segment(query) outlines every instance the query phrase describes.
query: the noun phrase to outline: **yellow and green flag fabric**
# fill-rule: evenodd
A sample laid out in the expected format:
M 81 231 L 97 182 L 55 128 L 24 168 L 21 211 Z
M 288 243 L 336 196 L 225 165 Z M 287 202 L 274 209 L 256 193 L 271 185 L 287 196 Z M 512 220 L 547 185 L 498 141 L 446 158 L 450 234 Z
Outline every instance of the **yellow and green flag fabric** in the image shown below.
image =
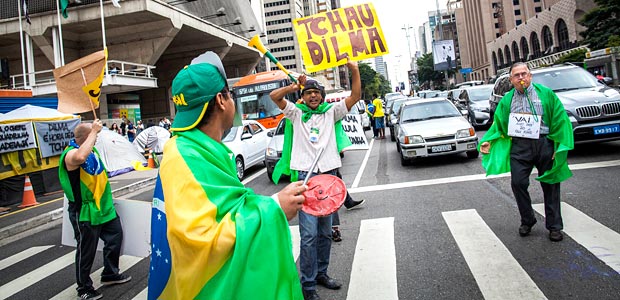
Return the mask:
M 539 84 L 533 84 L 535 91 L 542 102 L 544 112 L 542 116 L 544 123 L 549 125 L 549 133 L 546 137 L 554 141 L 555 152 L 555 156 L 552 168 L 539 176 L 535 179 L 546 183 L 552 184 L 561 182 L 571 177 L 572 173 L 568 166 L 567 159 L 568 151 L 574 149 L 574 138 L 571 123 L 561 101 L 551 89 Z M 510 152 L 512 144 L 512 138 L 507 135 L 507 130 L 511 104 L 515 89 L 513 89 L 501 98 L 498 104 L 492 125 L 480 141 L 479 146 L 484 142 L 490 142 L 491 146 L 490 153 L 483 156 L 482 163 L 487 175 L 493 175 L 510 172 Z
M 198 129 L 178 132 L 166 143 L 154 194 L 151 227 L 152 252 L 148 288 L 148 299 L 263 299 L 267 300 L 282 299 L 302 299 L 300 282 L 292 253 L 292 244 L 288 222 L 279 205 L 270 197 L 255 194 L 251 189 L 244 187 L 237 177 L 233 154 L 224 144 L 215 141 Z
M 107 172 L 96 148 L 93 148 L 93 152 L 80 167 L 80 194 L 82 201 L 79 217 L 79 221 L 84 221 L 89 222 L 93 225 L 100 225 L 116 218 L 116 212 L 114 207 L 111 189 L 108 179 Z M 73 139 L 60 156 L 59 167 L 59 179 L 62 188 L 68 200 L 74 202 L 75 198 L 67 170 L 64 161 L 65 156 L 70 150 L 80 148 Z

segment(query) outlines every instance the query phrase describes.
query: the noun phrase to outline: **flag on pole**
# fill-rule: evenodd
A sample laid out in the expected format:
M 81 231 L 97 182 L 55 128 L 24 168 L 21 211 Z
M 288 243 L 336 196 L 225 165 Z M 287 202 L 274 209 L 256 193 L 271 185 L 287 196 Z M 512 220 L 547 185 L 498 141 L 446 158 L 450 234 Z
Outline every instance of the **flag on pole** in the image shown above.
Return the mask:
M 66 113 L 80 113 L 89 111 L 99 106 L 99 97 L 101 93 L 101 87 L 103 80 L 103 75 L 107 62 L 107 48 L 81 58 L 66 65 L 53 70 L 54 76 L 56 81 L 58 98 L 58 111 Z
M 119 4 L 119 0 L 112 0 L 113 5 L 118 8 L 121 8 L 121 5 Z
M 59 0 L 60 2 L 60 7 L 62 15 L 64 18 L 68 18 L 68 16 L 67 9 L 69 4 L 69 0 Z
M 28 0 L 22 0 L 22 5 L 24 12 L 25 17 L 28 24 L 31 24 L 31 22 L 28 10 Z

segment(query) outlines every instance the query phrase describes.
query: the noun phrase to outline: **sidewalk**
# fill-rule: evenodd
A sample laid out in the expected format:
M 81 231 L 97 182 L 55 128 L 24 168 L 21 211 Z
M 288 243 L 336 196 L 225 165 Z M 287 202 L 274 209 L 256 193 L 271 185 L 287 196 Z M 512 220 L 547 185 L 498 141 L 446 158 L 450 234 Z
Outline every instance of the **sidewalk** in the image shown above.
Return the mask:
M 0 246 L 4 245 L 13 241 L 46 229 L 62 223 L 63 195 L 62 191 L 48 195 L 40 196 L 36 199 L 39 205 L 21 209 L 17 207 L 20 203 L 10 206 L 11 210 L 6 214 L 0 216 Z M 118 198 L 122 196 L 155 184 L 158 169 L 143 171 L 134 171 L 116 176 L 109 179 L 114 198 Z

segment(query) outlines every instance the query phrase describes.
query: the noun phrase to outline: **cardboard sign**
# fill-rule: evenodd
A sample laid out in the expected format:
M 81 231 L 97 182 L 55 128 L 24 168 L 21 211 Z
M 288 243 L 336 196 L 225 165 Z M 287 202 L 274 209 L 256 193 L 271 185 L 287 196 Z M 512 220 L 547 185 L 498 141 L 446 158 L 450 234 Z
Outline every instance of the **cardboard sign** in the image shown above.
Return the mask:
M 382 55 L 389 53 L 388 48 L 376 12 L 372 3 L 368 3 L 325 12 L 294 20 L 293 25 L 300 45 L 302 56 L 307 72 L 315 72 L 345 64 L 348 58 L 355 61 Z
M 352 150 L 365 150 L 369 149 L 368 142 L 366 138 L 365 132 L 361 123 L 361 118 L 359 114 L 347 114 L 342 120 L 342 126 L 350 141 L 351 141 L 352 145 L 344 149 L 345 151 Z
M 28 121 L 29 122 L 25 122 L 6 124 L 0 124 L 0 153 L 4 153 L 36 148 L 36 142 L 32 123 Z
M 74 138 L 74 130 L 80 122 L 80 119 L 73 119 L 69 120 L 56 121 L 42 122 L 35 122 L 35 126 L 37 133 L 37 138 L 41 155 L 43 158 L 60 155 L 68 144 L 70 140 Z
M 54 76 L 56 81 L 58 98 L 58 111 L 66 113 L 80 113 L 90 111 L 94 108 L 98 108 L 104 69 L 107 61 L 107 50 L 102 50 L 81 58 L 66 65 L 53 70 Z
M 507 134 L 510 136 L 517 137 L 533 139 L 538 139 L 540 135 L 541 117 L 536 117 L 532 114 L 510 113 Z

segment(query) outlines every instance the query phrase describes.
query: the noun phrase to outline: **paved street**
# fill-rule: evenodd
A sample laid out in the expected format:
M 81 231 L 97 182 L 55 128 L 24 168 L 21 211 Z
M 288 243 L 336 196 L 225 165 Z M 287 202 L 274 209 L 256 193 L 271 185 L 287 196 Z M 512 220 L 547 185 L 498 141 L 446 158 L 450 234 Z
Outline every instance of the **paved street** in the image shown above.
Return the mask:
M 363 210 L 341 211 L 343 242 L 333 244 L 329 274 L 344 282 L 343 288 L 337 292 L 319 288 L 319 294 L 326 299 L 614 299 L 620 299 L 620 219 L 616 216 L 620 208 L 620 188 L 617 177 L 620 172 L 620 142 L 579 146 L 568 157 L 575 176 L 562 184 L 562 194 L 565 240 L 556 244 L 548 240 L 541 211 L 542 193 L 538 184 L 533 181 L 530 190 L 538 211 L 538 222 L 530 236 L 523 238 L 517 234 L 519 219 L 507 176 L 485 178 L 479 159 L 469 160 L 465 155 L 427 159 L 415 162 L 412 166 L 401 167 L 394 143 L 387 139 L 373 141 L 371 151 L 346 152 L 342 173 L 353 198 L 368 200 Z M 74 299 L 74 289 L 73 248 L 60 245 L 60 225 L 9 244 L 0 248 L 0 299 Z M 145 299 L 147 281 L 148 259 L 123 256 L 121 265 L 134 280 L 124 285 L 100 289 L 106 299 Z M 244 182 L 258 193 L 269 194 L 277 192 L 285 183 L 276 186 L 268 181 L 264 167 L 250 169 Z M 153 192 L 142 190 L 122 196 L 131 199 L 148 200 Z M 294 255 L 298 255 L 298 232 L 296 219 L 290 223 L 293 235 Z M 102 267 L 102 259 L 98 254 L 92 273 Z

